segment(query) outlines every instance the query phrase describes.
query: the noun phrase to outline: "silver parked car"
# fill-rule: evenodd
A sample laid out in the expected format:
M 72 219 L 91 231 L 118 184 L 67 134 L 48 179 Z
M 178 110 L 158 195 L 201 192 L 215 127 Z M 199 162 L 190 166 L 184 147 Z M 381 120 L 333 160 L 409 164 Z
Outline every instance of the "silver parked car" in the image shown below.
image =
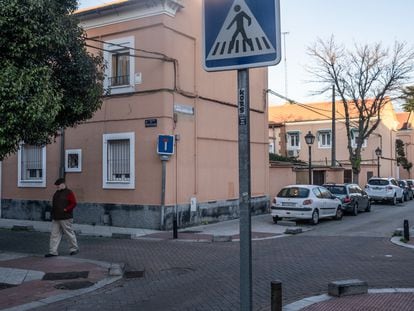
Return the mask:
M 280 219 L 285 218 L 308 219 L 314 225 L 318 224 L 320 218 L 332 217 L 335 219 L 342 219 L 343 215 L 343 211 L 341 201 L 324 187 L 315 185 L 290 185 L 281 189 L 273 200 L 271 207 L 271 214 L 275 224 Z

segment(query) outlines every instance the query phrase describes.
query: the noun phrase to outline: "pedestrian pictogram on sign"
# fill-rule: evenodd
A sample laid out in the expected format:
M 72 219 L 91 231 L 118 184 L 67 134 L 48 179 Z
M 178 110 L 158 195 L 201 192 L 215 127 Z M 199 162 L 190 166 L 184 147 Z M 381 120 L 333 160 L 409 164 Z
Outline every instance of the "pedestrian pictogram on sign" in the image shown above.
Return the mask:
M 204 56 L 204 66 L 207 71 L 234 69 L 273 65 L 277 64 L 280 60 L 280 41 L 279 10 L 278 0 L 263 0 L 259 1 L 251 0 L 204 0 Z

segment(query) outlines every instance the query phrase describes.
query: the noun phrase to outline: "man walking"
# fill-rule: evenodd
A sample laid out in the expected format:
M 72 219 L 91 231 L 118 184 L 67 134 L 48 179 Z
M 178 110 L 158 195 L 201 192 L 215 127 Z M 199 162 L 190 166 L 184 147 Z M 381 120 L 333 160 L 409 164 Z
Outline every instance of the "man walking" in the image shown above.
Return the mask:
M 63 233 L 67 235 L 70 245 L 70 255 L 76 255 L 79 251 L 76 236 L 72 227 L 73 223 L 73 210 L 76 206 L 76 199 L 73 192 L 66 187 L 65 180 L 62 178 L 58 178 L 55 183 L 57 190 L 53 197 L 51 216 L 52 218 L 52 229 L 50 239 L 49 253 L 44 256 L 49 257 L 58 256 L 58 249 Z

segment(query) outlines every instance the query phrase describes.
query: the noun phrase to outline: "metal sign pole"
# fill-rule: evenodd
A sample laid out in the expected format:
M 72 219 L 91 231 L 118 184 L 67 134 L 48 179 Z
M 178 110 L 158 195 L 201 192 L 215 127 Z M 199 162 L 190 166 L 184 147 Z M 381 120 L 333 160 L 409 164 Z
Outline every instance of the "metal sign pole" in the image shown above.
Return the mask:
M 241 311 L 252 311 L 252 267 L 251 234 L 251 214 L 250 216 L 251 205 L 250 201 L 251 195 L 250 147 L 250 122 L 249 113 L 250 109 L 249 104 L 249 74 L 248 69 L 238 70 L 238 140 L 239 162 L 239 199 L 240 221 L 240 297 Z

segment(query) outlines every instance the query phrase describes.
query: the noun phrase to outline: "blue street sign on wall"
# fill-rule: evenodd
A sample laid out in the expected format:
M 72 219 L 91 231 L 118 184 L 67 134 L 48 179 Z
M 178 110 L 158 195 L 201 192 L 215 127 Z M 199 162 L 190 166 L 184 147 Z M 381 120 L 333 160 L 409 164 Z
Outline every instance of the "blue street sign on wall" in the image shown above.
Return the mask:
M 238 69 L 276 65 L 280 62 L 281 56 L 281 48 L 280 15 L 279 0 L 204 0 L 203 9 L 203 27 L 204 43 L 203 50 L 204 68 L 208 71 L 216 71 Z
M 174 135 L 159 135 L 158 137 L 157 152 L 158 154 L 163 155 L 173 155 L 174 153 L 174 143 L 175 139 Z

